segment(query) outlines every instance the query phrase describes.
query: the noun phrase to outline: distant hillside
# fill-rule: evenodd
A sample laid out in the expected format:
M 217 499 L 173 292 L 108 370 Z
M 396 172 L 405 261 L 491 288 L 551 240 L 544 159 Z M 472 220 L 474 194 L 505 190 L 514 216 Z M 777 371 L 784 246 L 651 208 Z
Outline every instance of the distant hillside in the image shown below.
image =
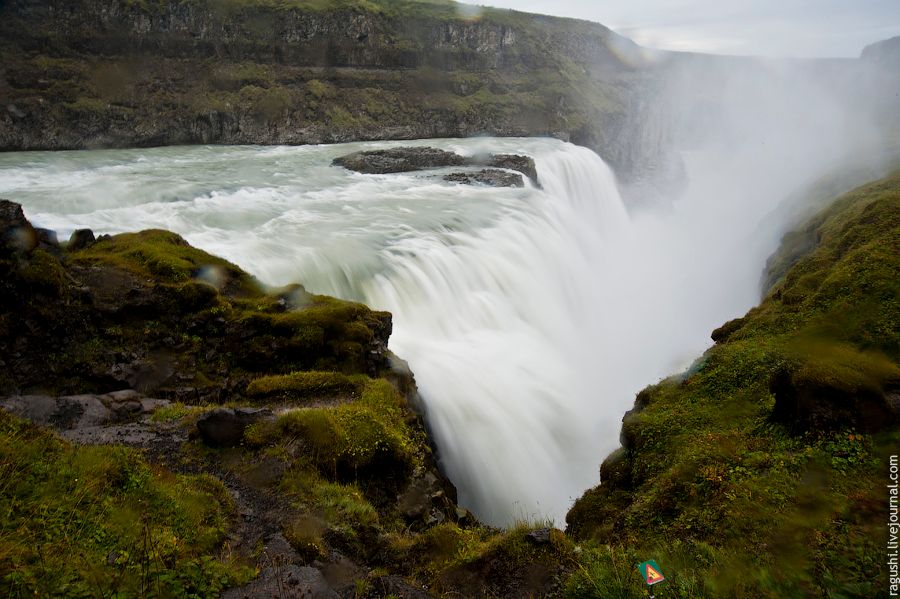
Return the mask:
M 652 164 L 661 144 L 635 135 L 638 88 L 647 69 L 638 46 L 596 23 L 461 5 L 443 0 L 85 0 L 11 0 L 0 11 L 0 104 L 0 149 L 50 149 L 208 143 L 290 144 L 478 135 L 551 135 L 594 148 L 625 173 L 639 163 Z

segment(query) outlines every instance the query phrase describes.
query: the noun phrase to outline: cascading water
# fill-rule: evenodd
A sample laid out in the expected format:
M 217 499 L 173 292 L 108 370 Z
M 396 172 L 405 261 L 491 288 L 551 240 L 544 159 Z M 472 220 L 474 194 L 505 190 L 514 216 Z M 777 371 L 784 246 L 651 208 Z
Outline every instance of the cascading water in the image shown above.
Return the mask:
M 159 227 L 177 231 L 197 246 L 230 259 L 272 285 L 299 281 L 313 291 L 362 301 L 395 314 L 391 349 L 409 361 L 421 389 L 445 469 L 460 490 L 461 503 L 492 524 L 508 524 L 517 519 L 553 519 L 559 524 L 572 499 L 597 482 L 599 461 L 617 445 L 620 420 L 637 390 L 679 367 L 706 347 L 710 328 L 742 312 L 757 299 L 756 276 L 774 240 L 749 244 L 755 226 L 779 197 L 749 203 L 740 191 L 722 194 L 718 187 L 690 194 L 672 208 L 627 215 L 610 169 L 591 151 L 549 139 L 469 139 L 289 148 L 205 147 L 96 152 L 0 154 L 0 194 L 22 203 L 33 222 L 65 233 L 84 226 L 105 233 Z M 534 155 L 542 188 L 500 189 L 449 184 L 437 174 L 359 175 L 329 165 L 341 153 L 393 145 L 430 145 L 467 154 L 516 152 Z

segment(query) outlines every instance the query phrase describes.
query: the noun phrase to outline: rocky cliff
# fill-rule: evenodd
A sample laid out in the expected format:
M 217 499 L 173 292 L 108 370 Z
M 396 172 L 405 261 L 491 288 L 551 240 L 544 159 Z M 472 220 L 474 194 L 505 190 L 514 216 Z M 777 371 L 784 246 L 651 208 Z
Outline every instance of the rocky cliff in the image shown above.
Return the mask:
M 308 2 L 149 0 L 79 0 L 75 2 L 12 0 L 0 9 L 0 105 L 0 149 L 51 149 L 205 143 L 301 144 L 374 139 L 405 139 L 478 135 L 551 135 L 592 147 L 626 174 L 659 159 L 659 139 L 644 144 L 634 130 L 637 120 L 629 113 L 651 67 L 638 47 L 599 24 L 492 9 L 477 9 L 442 1 L 405 0 Z

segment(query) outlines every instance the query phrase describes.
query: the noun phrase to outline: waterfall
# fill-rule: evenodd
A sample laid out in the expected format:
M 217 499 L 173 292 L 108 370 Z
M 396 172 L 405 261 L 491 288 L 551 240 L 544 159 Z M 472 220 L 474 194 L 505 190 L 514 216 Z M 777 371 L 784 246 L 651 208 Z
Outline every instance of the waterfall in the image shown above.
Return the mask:
M 585 415 L 595 413 L 600 398 L 584 373 L 599 368 L 596 336 L 603 334 L 599 308 L 604 290 L 598 275 L 606 260 L 602 247 L 628 231 L 629 223 L 611 171 L 599 157 L 584 148 L 566 145 L 535 157 L 543 191 L 534 191 L 528 208 L 506 214 L 494 226 L 477 231 L 419 237 L 400 248 L 385 249 L 388 268 L 365 286 L 364 299 L 373 305 L 384 306 L 395 314 L 395 329 L 391 343 L 394 351 L 409 361 L 426 402 L 428 422 L 440 449 L 442 464 L 459 489 L 461 503 L 489 522 L 506 525 L 517 520 L 553 519 L 560 524 L 570 501 L 597 480 L 598 443 L 592 440 L 593 427 Z
M 507 525 L 519 520 L 551 520 L 560 526 L 571 501 L 599 481 L 598 463 L 617 446 L 622 417 L 640 388 L 684 367 L 709 344 L 708 332 L 756 303 L 758 274 L 776 239 L 757 230 L 758 223 L 782 197 L 778 189 L 793 189 L 802 173 L 790 171 L 795 180 L 760 178 L 757 172 L 775 172 L 734 154 L 717 153 L 718 162 L 686 160 L 691 184 L 685 194 L 665 207 L 646 207 L 626 213 L 609 167 L 591 151 L 552 139 L 481 139 L 362 143 L 315 147 L 200 147 L 54 153 L 0 153 L 0 195 L 20 201 L 33 223 L 58 230 L 63 238 L 75 228 L 89 227 L 102 234 L 156 227 L 175 231 L 200 248 L 229 259 L 271 285 L 300 281 L 311 291 L 361 301 L 394 314 L 393 351 L 410 363 L 420 388 L 443 467 L 459 489 L 460 503 L 490 524 Z M 443 171 L 388 175 L 362 175 L 329 165 L 334 157 L 350 152 L 402 145 L 429 145 L 465 154 L 520 153 L 534 156 L 541 187 L 503 188 L 455 185 L 442 180 Z

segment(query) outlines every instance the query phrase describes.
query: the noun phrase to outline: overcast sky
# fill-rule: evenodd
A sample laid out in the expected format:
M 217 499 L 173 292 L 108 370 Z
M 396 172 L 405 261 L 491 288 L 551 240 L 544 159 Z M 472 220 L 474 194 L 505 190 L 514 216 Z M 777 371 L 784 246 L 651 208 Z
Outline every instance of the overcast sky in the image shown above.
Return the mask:
M 865 45 L 900 34 L 900 0 L 467 0 L 472 3 L 539 13 L 575 17 L 599 22 L 645 46 L 664 49 L 748 55 L 811 57 L 857 57 Z

